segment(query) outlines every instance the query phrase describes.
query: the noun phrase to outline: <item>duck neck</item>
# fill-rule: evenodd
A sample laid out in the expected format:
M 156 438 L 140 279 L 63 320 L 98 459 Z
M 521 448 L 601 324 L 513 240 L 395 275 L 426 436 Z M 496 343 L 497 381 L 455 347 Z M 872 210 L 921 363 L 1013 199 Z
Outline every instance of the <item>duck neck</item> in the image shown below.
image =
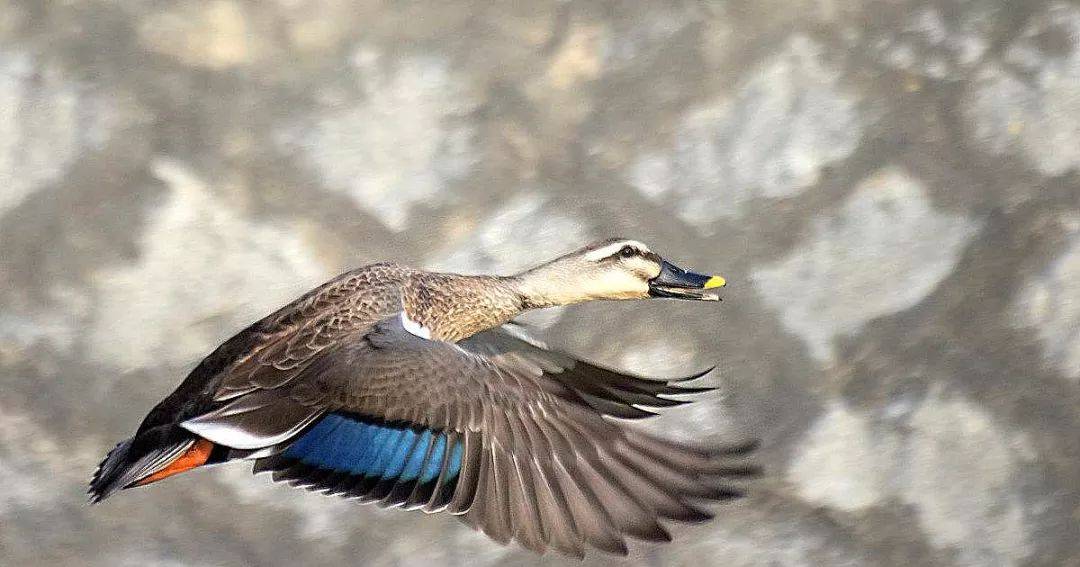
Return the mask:
M 552 262 L 538 266 L 507 279 L 521 297 L 525 309 L 534 309 L 575 304 L 591 299 L 581 291 L 581 285 L 576 285 L 574 279 L 564 266 L 556 262 Z
M 433 273 L 419 273 L 413 275 L 403 291 L 403 310 L 406 317 L 420 328 L 409 329 L 415 334 L 428 335 L 430 339 L 455 342 L 507 322 L 530 307 L 519 292 L 517 279 L 510 277 L 486 276 L 473 276 Z

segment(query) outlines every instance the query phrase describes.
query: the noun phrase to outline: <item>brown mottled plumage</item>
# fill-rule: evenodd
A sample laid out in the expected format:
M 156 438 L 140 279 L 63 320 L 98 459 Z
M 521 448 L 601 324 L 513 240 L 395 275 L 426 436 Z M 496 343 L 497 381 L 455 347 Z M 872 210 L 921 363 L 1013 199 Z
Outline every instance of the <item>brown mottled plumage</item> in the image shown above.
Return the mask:
M 196 466 L 238 459 L 256 459 L 255 471 L 272 471 L 274 480 L 390 506 L 449 512 L 503 544 L 512 540 L 540 553 L 549 548 L 580 557 L 588 547 L 626 554 L 625 536 L 660 542 L 671 539 L 659 520 L 699 521 L 710 517 L 694 501 L 727 499 L 742 494 L 732 481 L 756 471 L 740 459 L 753 445 L 707 450 L 656 438 L 611 418 L 635 419 L 655 415 L 642 407 L 665 407 L 686 403 L 667 396 L 705 390 L 616 372 L 549 349 L 509 321 L 525 309 L 591 300 L 660 297 L 716 299 L 710 290 L 724 281 L 679 270 L 634 241 L 605 241 L 509 278 L 430 273 L 386 263 L 362 267 L 335 278 L 232 337 L 200 363 L 181 385 L 150 412 L 134 435 L 107 455 L 91 483 L 92 501 Z
M 433 339 L 455 342 L 481 331 L 495 327 L 509 321 L 524 310 L 524 299 L 517 290 L 512 278 L 414 272 L 406 280 L 402 290 L 402 308 L 409 318 L 431 330 Z

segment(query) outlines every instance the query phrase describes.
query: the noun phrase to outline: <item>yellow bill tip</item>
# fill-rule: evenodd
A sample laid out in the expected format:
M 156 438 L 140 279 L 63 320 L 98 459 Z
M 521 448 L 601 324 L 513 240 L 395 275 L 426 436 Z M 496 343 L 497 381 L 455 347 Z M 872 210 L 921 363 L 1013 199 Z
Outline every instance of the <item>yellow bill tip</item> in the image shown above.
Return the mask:
M 704 289 L 710 289 L 724 287 L 726 284 L 726 279 L 720 276 L 713 276 L 704 283 Z

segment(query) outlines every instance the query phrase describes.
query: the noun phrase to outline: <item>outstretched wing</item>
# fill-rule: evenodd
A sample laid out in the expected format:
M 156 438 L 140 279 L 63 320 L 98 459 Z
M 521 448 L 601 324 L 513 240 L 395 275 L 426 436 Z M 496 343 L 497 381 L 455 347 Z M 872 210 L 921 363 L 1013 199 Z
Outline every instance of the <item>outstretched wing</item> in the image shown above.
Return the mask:
M 395 316 L 321 354 L 288 384 L 264 384 L 234 400 L 235 408 L 218 413 L 224 431 L 245 426 L 229 417 L 247 414 L 269 420 L 276 412 L 264 410 L 284 400 L 294 407 L 310 408 L 316 416 L 277 455 L 260 460 L 256 469 L 274 471 L 274 479 L 389 506 L 449 511 L 501 543 L 515 540 L 539 553 L 550 547 L 579 557 L 589 545 L 614 553 L 626 553 L 625 537 L 653 540 L 671 539 L 659 520 L 698 521 L 710 516 L 695 504 L 695 499 L 726 499 L 742 494 L 730 481 L 755 471 L 737 458 L 752 447 L 748 445 L 713 452 L 659 439 L 603 416 L 625 414 L 637 404 L 666 405 L 664 394 L 682 392 L 665 383 L 626 376 L 551 354 L 530 351 L 503 336 L 479 337 L 459 345 L 421 339 L 404 331 Z M 204 418 L 200 427 L 216 421 Z
M 531 336 L 526 329 L 515 323 L 509 323 L 498 328 L 480 333 L 459 343 L 464 349 L 485 356 L 496 364 L 510 371 L 535 376 L 543 376 L 564 386 L 570 398 L 591 407 L 602 414 L 628 419 L 649 417 L 657 415 L 641 407 L 669 407 L 690 403 L 686 400 L 673 399 L 668 396 L 708 392 L 714 388 L 680 386 L 676 384 L 700 378 L 713 368 L 689 376 L 670 379 L 647 378 L 621 372 L 583 361 L 561 352 L 549 349 L 546 344 Z

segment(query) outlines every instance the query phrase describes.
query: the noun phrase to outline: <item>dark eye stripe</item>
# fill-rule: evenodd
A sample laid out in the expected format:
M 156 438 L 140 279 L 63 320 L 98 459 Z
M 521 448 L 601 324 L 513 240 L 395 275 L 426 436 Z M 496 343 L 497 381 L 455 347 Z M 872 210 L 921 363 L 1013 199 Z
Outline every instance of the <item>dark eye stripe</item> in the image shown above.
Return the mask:
M 591 252 L 587 256 L 593 256 L 592 261 L 607 261 L 632 258 L 650 258 L 648 259 L 659 258 L 655 254 L 635 244 L 627 243 L 623 244 L 612 252 L 608 252 L 613 246 Z M 595 256 L 601 251 L 605 252 L 607 256 Z

